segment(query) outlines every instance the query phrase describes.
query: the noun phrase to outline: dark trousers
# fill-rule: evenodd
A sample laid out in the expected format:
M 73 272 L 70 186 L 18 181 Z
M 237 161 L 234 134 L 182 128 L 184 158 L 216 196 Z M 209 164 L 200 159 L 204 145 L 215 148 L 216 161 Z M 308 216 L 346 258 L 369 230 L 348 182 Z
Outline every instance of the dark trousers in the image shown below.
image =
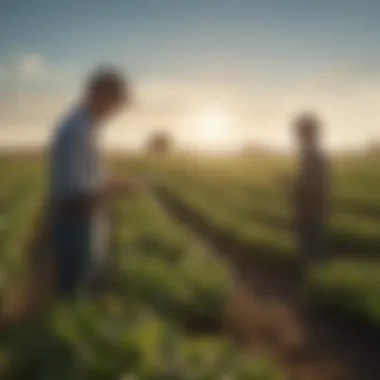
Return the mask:
M 325 224 L 323 218 L 317 218 L 311 219 L 297 221 L 297 232 L 298 248 L 303 264 L 307 265 L 310 264 L 315 264 L 324 262 L 326 258 L 326 237 Z
M 61 296 L 72 296 L 85 285 L 89 278 L 91 262 L 90 235 L 90 220 L 86 217 L 78 217 L 60 216 L 53 219 L 51 226 L 52 250 L 55 257 L 55 261 L 57 273 L 57 281 L 58 291 Z

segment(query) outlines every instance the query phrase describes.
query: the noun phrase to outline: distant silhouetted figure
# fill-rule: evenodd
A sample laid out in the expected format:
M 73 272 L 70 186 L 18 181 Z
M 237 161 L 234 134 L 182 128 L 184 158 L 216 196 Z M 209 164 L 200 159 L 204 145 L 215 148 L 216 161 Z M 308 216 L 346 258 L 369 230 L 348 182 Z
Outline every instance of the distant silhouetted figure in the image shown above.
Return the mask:
M 149 153 L 157 155 L 163 155 L 168 153 L 172 150 L 173 144 L 173 143 L 172 139 L 170 135 L 164 131 L 158 131 L 153 134 L 148 140 L 147 149 Z
M 298 239 L 300 253 L 304 264 L 316 263 L 324 261 L 326 254 L 325 238 L 326 219 L 329 208 L 330 187 L 329 180 L 329 166 L 324 152 L 321 146 L 321 136 L 322 128 L 320 120 L 314 114 L 304 114 L 297 118 L 294 123 L 294 133 L 297 141 L 298 149 L 298 170 L 292 188 L 292 201 L 295 226 Z

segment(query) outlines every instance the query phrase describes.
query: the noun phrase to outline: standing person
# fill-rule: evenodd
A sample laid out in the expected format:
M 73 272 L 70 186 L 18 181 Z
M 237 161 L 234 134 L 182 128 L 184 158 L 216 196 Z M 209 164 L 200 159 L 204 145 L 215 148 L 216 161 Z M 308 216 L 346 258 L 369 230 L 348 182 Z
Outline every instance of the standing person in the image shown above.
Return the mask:
M 110 117 L 119 112 L 124 105 L 128 105 L 130 99 L 129 90 L 122 74 L 112 69 L 104 69 L 96 72 L 90 77 L 81 100 L 58 125 L 52 143 L 49 160 L 50 168 L 48 175 L 48 192 L 39 217 L 32 230 L 32 235 L 28 243 L 28 257 L 31 267 L 25 288 L 10 297 L 10 306 L 3 311 L 3 320 L 7 323 L 27 317 L 37 311 L 57 295 L 65 298 L 77 295 L 82 290 L 88 290 L 101 271 L 107 252 L 108 227 L 107 222 L 107 202 L 115 196 L 134 193 L 138 189 L 136 183 L 126 180 L 111 180 L 106 178 L 99 145 L 100 135 L 103 123 Z
M 303 114 L 294 121 L 294 134 L 297 141 L 298 149 L 298 170 L 292 188 L 292 205 L 295 225 L 299 246 L 299 250 L 302 257 L 303 264 L 308 264 L 321 262 L 325 259 L 326 221 L 330 201 L 329 166 L 321 142 L 322 127 L 319 119 L 314 114 Z
M 118 112 L 124 105 L 128 105 L 130 98 L 126 82 L 122 74 L 112 69 L 104 69 L 97 72 L 90 78 L 82 100 L 59 125 L 52 145 L 47 212 L 48 232 L 47 239 L 50 245 L 56 268 L 57 291 L 63 296 L 72 295 L 93 280 L 106 255 L 108 232 L 106 211 L 108 201 L 116 195 L 129 194 L 136 190 L 136 184 L 130 181 L 106 179 L 99 146 L 100 132 L 104 121 Z

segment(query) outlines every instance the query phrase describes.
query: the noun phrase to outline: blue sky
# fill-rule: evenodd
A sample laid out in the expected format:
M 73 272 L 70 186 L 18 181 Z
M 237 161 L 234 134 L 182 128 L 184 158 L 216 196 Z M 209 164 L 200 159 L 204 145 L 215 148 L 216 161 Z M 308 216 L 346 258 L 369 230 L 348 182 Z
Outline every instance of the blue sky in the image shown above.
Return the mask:
M 136 86 L 154 87 L 156 93 L 162 87 L 164 94 L 170 88 L 175 99 L 173 85 L 179 91 L 178 96 L 184 97 L 189 84 L 200 86 L 201 90 L 192 88 L 193 98 L 200 91 L 213 97 L 213 92 L 203 87 L 210 86 L 219 92 L 233 87 L 235 92 L 246 95 L 242 103 L 249 103 L 249 96 L 257 97 L 262 93 L 268 103 L 272 96 L 275 100 L 311 78 L 332 74 L 348 83 L 362 77 L 370 83 L 378 76 L 380 67 L 380 24 L 378 20 L 380 13 L 380 2 L 375 0 L 319 0 L 134 0 L 68 0 L 64 1 L 40 0 L 0 0 L 0 94 L 4 110 L 12 96 L 43 96 L 70 97 L 77 91 L 89 69 L 103 62 L 115 63 L 128 72 Z M 7 114 L 10 119 L 26 126 L 28 121 L 22 121 L 22 112 L 11 109 Z M 373 96 L 374 88 L 364 90 L 363 96 Z M 42 114 L 33 124 L 41 124 L 45 120 Z M 341 72 L 348 73 L 343 80 L 340 76 Z M 52 121 L 50 116 L 46 118 L 46 125 Z M 161 119 L 170 125 L 169 117 Z M 0 120 L 0 124 L 7 124 L 9 120 Z M 145 116 L 151 111 L 145 109 Z M 17 117 L 11 114 L 19 112 Z

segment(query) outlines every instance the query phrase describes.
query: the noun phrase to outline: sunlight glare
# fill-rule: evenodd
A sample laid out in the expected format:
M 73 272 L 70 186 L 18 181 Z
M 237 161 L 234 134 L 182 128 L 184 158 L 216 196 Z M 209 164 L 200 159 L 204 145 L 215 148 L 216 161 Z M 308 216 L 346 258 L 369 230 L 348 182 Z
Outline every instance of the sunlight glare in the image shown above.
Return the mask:
M 197 133 L 200 143 L 209 145 L 210 147 L 224 145 L 228 142 L 229 137 L 231 134 L 231 127 L 229 118 L 225 114 L 222 110 L 218 109 L 213 109 L 205 112 L 199 116 L 198 121 L 198 133 Z

